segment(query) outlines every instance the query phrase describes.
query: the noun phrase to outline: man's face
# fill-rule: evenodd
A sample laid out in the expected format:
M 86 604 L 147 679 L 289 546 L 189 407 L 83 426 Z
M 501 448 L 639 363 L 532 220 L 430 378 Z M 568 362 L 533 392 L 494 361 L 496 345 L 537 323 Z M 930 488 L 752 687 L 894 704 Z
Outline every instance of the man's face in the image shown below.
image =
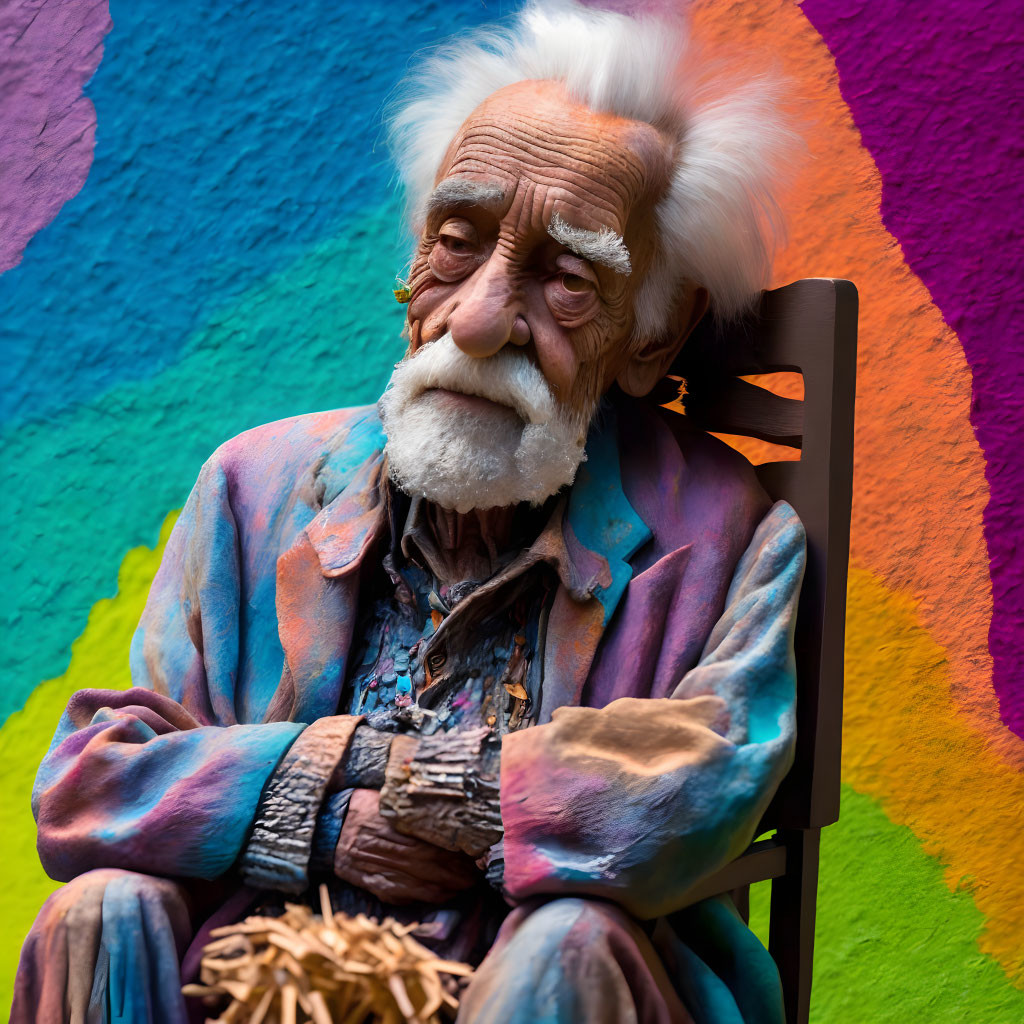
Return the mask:
M 625 344 L 632 329 L 632 305 L 654 251 L 653 205 L 668 181 L 669 155 L 666 140 L 651 125 L 593 112 L 569 100 L 562 85 L 550 82 L 522 82 L 495 93 L 472 114 L 453 142 L 439 176 L 411 272 L 408 314 L 412 352 L 449 332 L 459 349 L 476 358 L 487 358 L 507 345 L 518 346 L 539 367 L 559 403 L 586 414 L 619 374 L 626 357 Z
M 411 270 L 408 316 L 410 353 L 396 369 L 381 405 L 391 475 L 404 489 L 459 511 L 541 501 L 572 481 L 583 457 L 586 431 L 600 398 L 629 362 L 634 299 L 655 250 L 653 206 L 667 183 L 670 162 L 667 143 L 652 126 L 592 112 L 569 101 L 561 84 L 525 81 L 495 93 L 470 116 L 451 145 L 428 203 L 425 226 Z

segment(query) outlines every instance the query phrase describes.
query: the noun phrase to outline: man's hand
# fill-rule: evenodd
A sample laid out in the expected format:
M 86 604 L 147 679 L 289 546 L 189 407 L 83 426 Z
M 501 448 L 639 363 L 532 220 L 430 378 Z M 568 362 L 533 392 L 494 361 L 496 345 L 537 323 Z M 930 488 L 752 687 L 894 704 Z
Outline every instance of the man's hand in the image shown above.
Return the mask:
M 476 883 L 481 876 L 471 859 L 460 853 L 447 851 L 428 842 L 399 833 L 379 812 L 379 792 L 371 789 L 356 789 L 352 795 L 335 853 L 334 870 L 337 877 L 370 892 L 383 901 L 398 904 L 417 902 L 440 904 Z

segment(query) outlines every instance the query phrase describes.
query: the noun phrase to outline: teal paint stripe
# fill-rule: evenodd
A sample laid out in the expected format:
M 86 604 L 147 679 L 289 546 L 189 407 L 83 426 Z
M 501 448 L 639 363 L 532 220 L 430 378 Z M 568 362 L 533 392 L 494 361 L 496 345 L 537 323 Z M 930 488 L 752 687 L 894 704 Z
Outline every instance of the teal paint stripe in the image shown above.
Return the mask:
M 118 562 L 125 548 L 154 543 L 167 508 L 181 507 L 203 461 L 220 442 L 258 423 L 313 410 L 371 402 L 379 395 L 391 367 L 405 349 L 400 336 L 403 313 L 389 292 L 402 255 L 397 206 L 389 205 L 362 221 L 343 238 L 324 243 L 211 319 L 187 344 L 182 359 L 153 378 L 116 387 L 100 398 L 66 408 L 47 421 L 29 423 L 0 434 L 5 454 L 4 502 L 0 522 L 11 555 L 0 571 L 7 641 L 0 660 L 5 686 L 0 694 L 0 722 L 20 706 L 38 681 L 59 675 L 67 668 L 72 640 L 81 632 L 93 602 L 114 593 Z

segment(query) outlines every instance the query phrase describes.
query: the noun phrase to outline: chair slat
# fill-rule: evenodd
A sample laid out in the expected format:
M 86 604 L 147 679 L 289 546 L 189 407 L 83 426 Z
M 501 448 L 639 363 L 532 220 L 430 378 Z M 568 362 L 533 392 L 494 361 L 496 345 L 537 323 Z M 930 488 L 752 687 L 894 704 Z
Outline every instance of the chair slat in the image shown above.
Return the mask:
M 754 842 L 741 856 L 727 864 L 713 875 L 697 883 L 687 894 L 687 905 L 712 896 L 728 892 L 747 885 L 780 877 L 786 872 L 786 846 L 775 837 Z
M 803 423 L 803 401 L 782 397 L 766 389 L 737 377 L 718 377 L 709 379 L 691 379 L 687 381 L 688 391 L 682 401 L 687 416 L 703 429 L 714 432 L 750 436 L 766 441 L 799 449 L 802 445 Z

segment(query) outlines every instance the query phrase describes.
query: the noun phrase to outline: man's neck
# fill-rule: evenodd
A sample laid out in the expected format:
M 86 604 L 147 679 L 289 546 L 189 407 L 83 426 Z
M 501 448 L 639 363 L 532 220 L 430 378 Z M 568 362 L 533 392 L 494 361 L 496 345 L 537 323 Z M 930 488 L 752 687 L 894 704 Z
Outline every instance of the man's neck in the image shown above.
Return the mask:
M 413 502 L 411 521 L 417 554 L 428 561 L 427 566 L 444 586 L 466 581 L 481 582 L 490 578 L 535 538 L 543 521 L 541 511 L 526 504 L 459 513 L 421 499 Z

